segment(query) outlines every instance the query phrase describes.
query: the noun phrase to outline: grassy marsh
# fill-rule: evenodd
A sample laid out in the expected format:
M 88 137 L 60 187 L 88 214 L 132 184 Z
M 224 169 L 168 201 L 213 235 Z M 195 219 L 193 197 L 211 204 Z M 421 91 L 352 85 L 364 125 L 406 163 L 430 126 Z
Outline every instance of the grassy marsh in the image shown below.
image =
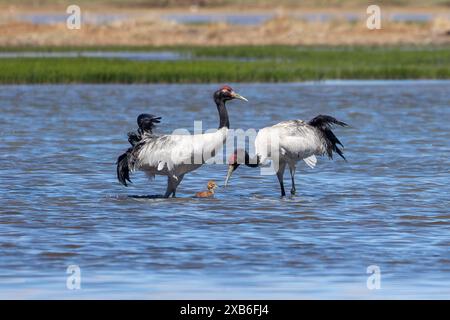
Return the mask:
M 284 82 L 331 79 L 450 79 L 450 47 L 321 47 L 267 46 L 235 46 L 233 47 L 166 47 L 154 48 L 150 47 L 54 48 L 15 48 L 15 50 L 46 51 L 102 50 L 109 51 L 144 51 L 167 50 L 187 54 L 191 57 L 176 61 L 136 61 L 120 59 L 83 58 L 0 58 L 0 83 L 6 84 L 27 83 L 179 83 L 212 82 Z

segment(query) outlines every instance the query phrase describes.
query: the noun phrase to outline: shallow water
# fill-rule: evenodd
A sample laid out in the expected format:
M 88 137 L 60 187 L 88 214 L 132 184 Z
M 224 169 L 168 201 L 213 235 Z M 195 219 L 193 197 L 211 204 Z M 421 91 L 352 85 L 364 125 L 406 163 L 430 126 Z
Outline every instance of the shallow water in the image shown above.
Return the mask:
M 98 85 L 0 86 L 0 150 L 0 232 L 0 298 L 450 298 L 450 224 L 449 201 L 450 133 L 448 129 L 450 94 L 449 81 L 409 81 L 389 82 L 336 81 L 321 83 L 285 84 L 234 84 L 235 89 L 251 102 L 234 101 L 227 104 L 233 128 L 259 128 L 287 119 L 309 119 L 320 113 L 332 115 L 350 124 L 350 128 L 338 128 L 334 131 L 344 144 L 348 161 L 320 159 L 314 170 L 299 163 L 296 196 L 280 199 L 276 177 L 259 175 L 259 170 L 242 167 L 234 173 L 229 189 L 218 188 L 215 199 L 192 199 L 193 194 L 204 189 L 208 179 L 214 179 L 222 186 L 226 165 L 205 166 L 186 176 L 175 199 L 150 199 L 129 197 L 164 193 L 166 179 L 161 176 L 150 182 L 140 172 L 133 176 L 134 183 L 128 188 L 121 186 L 115 179 L 115 158 L 128 147 L 126 132 L 135 128 L 135 116 L 144 111 L 164 117 L 158 131 L 169 132 L 177 128 L 193 128 L 193 120 L 204 120 L 204 129 L 217 127 L 217 114 L 210 95 L 219 85 Z M 81 269 L 81 290 L 67 290 L 66 285 L 66 267 L 77 264 Z M 381 268 L 381 290 L 369 290 L 366 284 L 370 264 Z

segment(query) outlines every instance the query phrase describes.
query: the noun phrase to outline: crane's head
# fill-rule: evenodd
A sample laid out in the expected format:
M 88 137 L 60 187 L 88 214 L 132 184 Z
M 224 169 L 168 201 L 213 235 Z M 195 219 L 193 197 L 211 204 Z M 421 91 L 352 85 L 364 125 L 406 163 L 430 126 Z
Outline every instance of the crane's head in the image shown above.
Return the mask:
M 214 93 L 214 97 L 215 101 L 226 101 L 235 99 L 239 99 L 244 101 L 248 101 L 246 98 L 240 95 L 233 90 L 230 86 L 226 85 L 222 87 Z
M 247 152 L 245 150 L 241 149 L 236 149 L 230 156 L 228 160 L 228 169 L 224 185 L 226 187 L 230 178 L 232 174 L 240 165 L 241 164 L 248 162 L 249 156 Z

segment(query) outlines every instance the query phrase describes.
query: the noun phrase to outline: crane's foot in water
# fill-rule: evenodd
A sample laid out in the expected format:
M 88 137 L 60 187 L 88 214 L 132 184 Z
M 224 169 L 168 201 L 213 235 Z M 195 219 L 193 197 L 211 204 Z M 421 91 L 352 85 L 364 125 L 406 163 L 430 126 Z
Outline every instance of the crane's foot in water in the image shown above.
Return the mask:
M 129 195 L 128 197 L 132 198 L 141 199 L 155 199 L 164 198 L 164 195 Z

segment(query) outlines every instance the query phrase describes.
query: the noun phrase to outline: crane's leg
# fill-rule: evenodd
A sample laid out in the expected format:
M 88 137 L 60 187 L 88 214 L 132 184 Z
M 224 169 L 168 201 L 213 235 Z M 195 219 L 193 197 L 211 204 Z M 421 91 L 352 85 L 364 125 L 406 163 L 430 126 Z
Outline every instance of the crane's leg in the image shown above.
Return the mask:
M 180 175 L 179 177 L 178 175 L 178 180 L 176 182 L 175 188 L 172 193 L 172 197 L 176 197 L 176 189 L 181 182 L 184 176 L 185 175 Z
M 276 174 L 279 181 L 281 192 L 281 196 L 284 197 L 286 196 L 284 186 L 283 178 L 286 164 L 284 162 L 279 164 L 279 168 Z
M 168 176 L 168 180 L 167 187 L 164 197 L 165 198 L 169 198 L 171 194 L 175 192 L 176 191 L 177 181 L 174 177 L 170 176 Z
M 295 184 L 295 174 L 296 168 L 295 164 L 289 164 L 290 173 L 291 177 L 292 184 L 291 191 L 291 195 L 295 195 L 296 191 Z

